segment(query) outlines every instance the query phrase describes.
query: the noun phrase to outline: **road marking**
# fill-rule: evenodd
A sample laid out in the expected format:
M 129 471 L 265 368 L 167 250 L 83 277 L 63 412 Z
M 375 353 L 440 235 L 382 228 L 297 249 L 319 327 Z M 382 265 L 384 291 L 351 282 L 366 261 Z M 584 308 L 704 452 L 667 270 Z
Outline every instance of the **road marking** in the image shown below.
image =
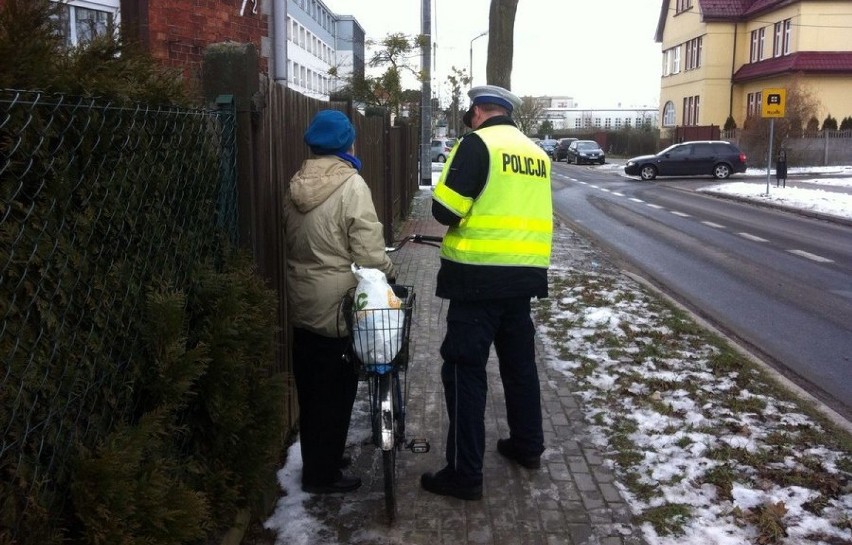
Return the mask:
M 619 192 L 613 192 L 614 195 L 621 197 L 625 197 L 625 195 Z
M 593 184 L 589 185 L 593 188 L 598 189 L 600 189 L 600 187 L 596 185 Z
M 830 259 L 814 254 L 801 250 L 787 250 L 789 253 L 803 257 L 817 262 L 824 263 L 833 263 L 834 261 Z
M 760 237 L 743 232 L 739 232 L 738 235 L 749 240 L 751 240 L 757 242 L 768 242 L 767 239 L 764 239 Z
M 643 203 L 646 202 L 642 200 L 637 198 L 631 198 L 628 200 L 634 201 L 632 202 Z
M 653 204 L 648 203 L 647 206 L 657 209 L 662 209 L 663 207 L 659 205 Z
M 610 192 L 612 191 L 606 188 L 597 188 L 600 189 L 602 191 L 606 192 Z
M 708 226 L 718 229 L 723 229 L 726 227 L 725 226 L 715 223 L 708 221 L 702 221 L 701 223 Z
M 681 212 L 672 210 L 671 213 L 678 216 L 687 218 L 692 216 L 689 216 L 691 215 Z

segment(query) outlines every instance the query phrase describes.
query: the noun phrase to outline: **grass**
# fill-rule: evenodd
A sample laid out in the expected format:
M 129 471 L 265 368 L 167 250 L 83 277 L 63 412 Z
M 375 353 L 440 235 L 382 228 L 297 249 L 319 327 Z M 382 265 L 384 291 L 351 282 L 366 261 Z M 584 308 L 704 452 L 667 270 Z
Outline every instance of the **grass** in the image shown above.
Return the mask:
M 819 412 L 778 385 L 767 371 L 745 358 L 716 334 L 705 331 L 686 314 L 631 284 L 615 271 L 610 276 L 598 269 L 592 275 L 573 269 L 551 284 L 551 299 L 542 301 L 535 314 L 549 331 L 557 332 L 555 344 L 572 341 L 571 351 L 585 354 L 580 358 L 559 350 L 560 357 L 579 364 L 569 376 L 584 393 L 585 406 L 598 414 L 589 423 L 606 438 L 611 462 L 619 480 L 640 504 L 638 522 L 648 522 L 659 535 L 679 535 L 692 519 L 691 509 L 665 492 L 665 486 L 692 479 L 697 487 L 707 483 L 715 487 L 718 501 L 732 502 L 734 487 L 804 487 L 817 492 L 802 508 L 813 513 L 831 512 L 832 502 L 852 489 L 852 438 L 830 424 Z M 706 448 L 701 456 L 712 463 L 689 479 L 681 473 L 660 482 L 650 478 L 647 453 L 655 447 L 637 443 L 638 419 L 651 417 L 660 425 L 645 438 L 685 454 L 702 442 Z M 751 526 L 755 532 L 757 545 L 779 543 L 787 533 L 787 512 L 783 502 L 767 502 L 747 511 L 729 511 L 737 524 Z M 586 322 L 585 312 L 610 307 L 612 311 L 609 323 Z M 807 453 L 814 448 L 833 451 L 831 468 L 822 458 Z M 838 529 L 849 528 L 849 518 L 841 515 L 830 522 Z M 614 381 L 613 388 L 599 389 L 594 384 Z M 829 544 L 833 536 L 821 536 Z M 561 320 L 558 316 L 571 316 L 571 320 Z

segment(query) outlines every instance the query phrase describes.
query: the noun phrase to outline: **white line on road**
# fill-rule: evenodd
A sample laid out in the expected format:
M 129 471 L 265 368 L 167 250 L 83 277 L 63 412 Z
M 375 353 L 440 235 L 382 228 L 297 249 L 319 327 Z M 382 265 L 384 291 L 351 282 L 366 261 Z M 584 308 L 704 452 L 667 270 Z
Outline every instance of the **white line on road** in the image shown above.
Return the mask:
M 814 254 L 801 250 L 786 250 L 790 253 L 818 262 L 823 263 L 833 263 L 834 261 L 830 259 Z
M 715 223 L 708 221 L 702 221 L 701 223 L 708 226 L 718 229 L 723 229 L 726 227 L 725 226 Z
M 757 242 L 767 242 L 767 239 L 764 239 L 760 237 L 743 232 L 739 232 L 738 235 L 749 240 L 751 240 Z
M 657 209 L 662 209 L 663 207 L 659 205 L 649 203 L 647 206 Z
M 634 201 L 632 202 L 643 203 L 646 202 L 642 200 L 637 198 L 631 198 L 628 200 Z
M 691 217 L 690 215 L 682 212 L 672 210 L 671 213 L 678 216 L 688 218 L 686 217 Z
M 617 192 L 613 192 L 613 194 L 620 197 L 624 197 L 625 195 L 621 193 Z

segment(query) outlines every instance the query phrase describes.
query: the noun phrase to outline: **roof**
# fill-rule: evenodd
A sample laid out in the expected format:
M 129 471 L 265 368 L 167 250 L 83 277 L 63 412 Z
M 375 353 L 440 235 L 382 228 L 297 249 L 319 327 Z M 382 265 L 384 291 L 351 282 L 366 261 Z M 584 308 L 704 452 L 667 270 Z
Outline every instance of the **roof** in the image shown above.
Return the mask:
M 702 22 L 715 21 L 743 21 L 762 13 L 801 1 L 802 0 L 694 0 L 700 13 Z M 670 5 L 673 0 L 662 0 L 661 9 L 654 41 L 661 42 Z M 695 5 L 690 9 L 697 9 Z
M 794 53 L 786 56 L 776 57 L 759 62 L 746 64 L 736 71 L 732 78 L 733 82 L 738 83 L 750 80 L 782 74 L 786 74 L 798 72 L 832 74 L 841 74 L 852 75 L 852 51 L 838 51 L 828 52 L 808 51 Z

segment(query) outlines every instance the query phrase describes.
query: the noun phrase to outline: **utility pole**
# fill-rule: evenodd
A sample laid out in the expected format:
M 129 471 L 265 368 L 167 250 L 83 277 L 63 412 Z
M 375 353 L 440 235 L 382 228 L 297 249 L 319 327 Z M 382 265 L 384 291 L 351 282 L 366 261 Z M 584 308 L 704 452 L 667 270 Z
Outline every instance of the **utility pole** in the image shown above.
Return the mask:
M 431 139 L 431 121 L 432 117 L 431 106 L 431 52 L 432 48 L 431 25 L 431 0 L 422 0 L 422 11 L 421 18 L 422 28 L 421 32 L 425 39 L 421 45 L 421 67 L 423 74 L 421 96 L 421 122 L 420 185 L 431 186 L 432 177 L 431 170 L 431 155 L 430 151 Z

